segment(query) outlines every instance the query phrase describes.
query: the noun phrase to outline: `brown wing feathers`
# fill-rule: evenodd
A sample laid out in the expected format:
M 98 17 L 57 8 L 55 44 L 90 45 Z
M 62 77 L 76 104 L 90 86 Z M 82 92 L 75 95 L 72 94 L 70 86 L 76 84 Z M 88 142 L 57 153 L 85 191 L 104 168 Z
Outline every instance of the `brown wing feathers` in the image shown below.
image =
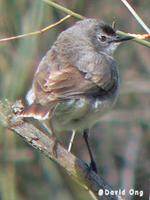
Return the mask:
M 36 81 L 41 84 L 40 85 L 43 93 L 46 93 L 48 97 L 47 99 L 47 103 L 54 99 L 56 100 L 62 98 L 69 98 L 69 96 L 86 93 L 89 90 L 96 85 L 89 80 L 85 79 L 85 74 L 81 73 L 76 67 L 68 67 L 63 69 L 62 69 L 59 71 L 53 72 L 45 81 L 41 80 L 41 79 L 40 75 L 39 77 Z M 35 90 L 38 90 L 38 87 L 36 87 Z

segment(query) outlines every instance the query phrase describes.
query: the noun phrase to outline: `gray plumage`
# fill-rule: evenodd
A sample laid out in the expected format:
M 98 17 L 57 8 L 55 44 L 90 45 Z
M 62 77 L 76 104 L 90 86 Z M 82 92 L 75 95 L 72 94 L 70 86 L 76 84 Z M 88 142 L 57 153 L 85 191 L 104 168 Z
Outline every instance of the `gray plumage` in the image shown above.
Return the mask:
M 27 96 L 27 99 L 30 105 L 28 109 L 24 111 L 24 116 L 31 116 L 42 120 L 48 118 L 53 126 L 53 130 L 58 131 L 74 130 L 81 132 L 85 129 L 89 128 L 99 121 L 101 116 L 102 115 L 113 106 L 118 96 L 119 90 L 119 78 L 117 65 L 113 57 L 113 52 L 120 43 L 118 37 L 113 29 L 103 22 L 96 19 L 86 19 L 76 23 L 76 24 L 64 31 L 59 35 L 56 41 L 41 62 L 34 76 L 32 87 Z

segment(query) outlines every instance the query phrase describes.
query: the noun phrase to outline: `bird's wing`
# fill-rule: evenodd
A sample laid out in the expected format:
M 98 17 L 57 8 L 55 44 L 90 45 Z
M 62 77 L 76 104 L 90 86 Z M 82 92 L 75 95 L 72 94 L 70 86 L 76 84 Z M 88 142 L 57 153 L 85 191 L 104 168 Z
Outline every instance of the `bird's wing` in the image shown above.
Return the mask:
M 78 62 L 76 66 L 81 71 L 79 72 L 85 73 L 85 77 L 89 80 L 94 83 L 100 88 L 106 91 L 109 91 L 118 77 L 117 67 L 116 67 L 117 65 L 114 59 L 111 57 L 107 55 L 103 54 L 99 54 L 95 52 L 96 53 L 93 53 L 85 54 Z
M 87 80 L 84 73 L 80 72 L 78 68 L 71 66 L 69 66 L 65 68 L 58 71 L 56 71 L 52 73 L 45 79 L 43 74 L 42 72 L 38 72 L 36 75 L 35 80 L 35 86 L 36 86 L 34 90 L 35 90 L 37 98 L 40 94 L 39 102 L 40 100 L 40 99 L 44 97 L 45 100 L 49 102 L 52 101 L 68 98 L 72 96 L 83 94 L 87 93 L 91 91 L 98 86 L 90 80 Z
M 50 115 L 51 117 L 53 112 L 54 112 L 57 105 L 60 102 L 64 99 L 70 99 L 72 95 L 73 96 L 84 94 L 89 92 L 93 90 L 96 86 L 92 81 L 88 80 L 85 79 L 84 74 L 79 71 L 77 67 L 67 66 L 69 67 L 50 73 L 50 74 L 45 71 L 37 71 L 36 76 L 35 75 L 32 89 L 34 94 L 34 102 L 29 106 L 24 109 L 19 115 L 23 117 L 33 117 L 33 118 L 42 120 L 47 119 Z M 86 103 L 82 109 L 84 109 L 87 107 Z M 76 104 L 76 102 L 74 102 L 74 108 Z M 69 110 L 70 113 L 73 110 Z
M 22 114 L 24 116 L 28 116 L 40 119 L 44 119 L 48 117 L 50 112 L 51 114 L 57 103 L 64 99 L 69 99 L 73 96 L 76 96 L 84 94 L 88 95 L 93 93 L 99 92 L 99 95 L 103 95 L 105 91 L 107 92 L 111 88 L 114 81 L 112 77 L 114 78 L 113 69 L 112 71 L 109 69 L 113 68 L 114 63 L 107 62 L 104 60 L 103 62 L 94 60 L 95 62 L 92 70 L 85 59 L 85 61 L 88 65 L 84 68 L 85 67 L 67 66 L 61 69 L 55 65 L 51 66 L 48 64 L 52 62 L 47 62 L 45 57 L 40 64 L 40 66 L 37 71 L 34 78 L 32 89 L 34 96 L 34 102 L 28 108 L 28 109 L 23 111 Z M 88 62 L 92 64 L 92 61 Z
M 36 102 L 43 104 L 49 103 L 53 101 L 69 98 L 76 95 L 87 94 L 93 93 L 98 91 L 100 96 L 100 91 L 109 91 L 112 87 L 117 78 L 115 72 L 116 63 L 113 59 L 109 59 L 105 56 L 100 56 L 95 54 L 91 54 L 82 58 L 78 64 L 77 62 L 77 66 L 68 65 L 61 68 L 55 65 L 58 62 L 52 62 L 53 59 L 47 60 L 49 58 L 47 55 L 40 65 L 40 69 L 37 72 L 34 79 L 34 90 L 36 98 Z M 50 65 L 51 62 L 51 67 Z

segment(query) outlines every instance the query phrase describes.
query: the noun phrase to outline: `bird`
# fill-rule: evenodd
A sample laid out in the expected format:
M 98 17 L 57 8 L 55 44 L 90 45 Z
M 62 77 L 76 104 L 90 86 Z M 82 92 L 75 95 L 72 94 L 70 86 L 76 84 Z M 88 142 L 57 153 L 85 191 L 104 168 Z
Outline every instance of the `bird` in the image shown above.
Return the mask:
M 89 142 L 89 136 L 90 130 L 96 123 L 100 121 L 100 117 L 112 108 L 118 98 L 120 81 L 119 76 L 118 67 L 113 55 L 113 54 L 116 49 L 123 41 L 127 41 L 133 39 L 131 36 L 118 36 L 113 28 L 100 19 L 91 18 L 87 18 L 77 22 L 67 29 L 61 32 L 54 43 L 40 62 L 34 75 L 32 85 L 26 96 L 28 104 L 20 114 L 23 117 L 32 117 L 40 121 L 48 120 L 51 132 L 72 131 L 72 134 L 68 149 L 70 152 L 76 132 L 82 134 L 88 149 L 89 154 L 91 161 L 90 166 L 97 174 L 97 167 Z

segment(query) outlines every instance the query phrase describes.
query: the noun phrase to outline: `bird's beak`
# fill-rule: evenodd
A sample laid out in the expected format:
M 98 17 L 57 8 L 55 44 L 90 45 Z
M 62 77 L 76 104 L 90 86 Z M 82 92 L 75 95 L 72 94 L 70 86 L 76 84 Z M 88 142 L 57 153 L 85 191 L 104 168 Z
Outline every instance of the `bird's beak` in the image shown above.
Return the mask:
M 115 38 L 109 41 L 110 43 L 115 42 L 113 43 L 118 43 L 130 40 L 134 39 L 134 37 L 130 36 L 115 36 L 117 37 L 113 37 Z

